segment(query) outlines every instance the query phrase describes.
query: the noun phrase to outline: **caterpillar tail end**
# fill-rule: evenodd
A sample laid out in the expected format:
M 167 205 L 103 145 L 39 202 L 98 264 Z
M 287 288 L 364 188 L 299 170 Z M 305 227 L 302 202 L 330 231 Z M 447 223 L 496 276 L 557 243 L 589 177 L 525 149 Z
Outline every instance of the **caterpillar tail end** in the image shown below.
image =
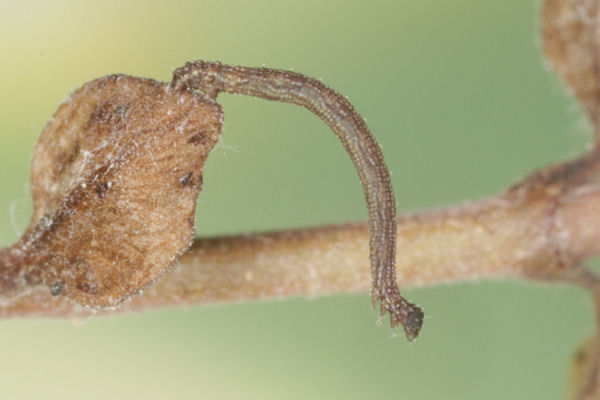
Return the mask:
M 380 302 L 380 314 L 382 317 L 389 312 L 391 328 L 395 330 L 400 323 L 403 326 L 406 338 L 412 342 L 417 338 L 421 330 L 424 320 L 424 313 L 420 307 L 405 300 L 397 290 L 396 292 L 386 296 L 373 296 L 373 305 Z

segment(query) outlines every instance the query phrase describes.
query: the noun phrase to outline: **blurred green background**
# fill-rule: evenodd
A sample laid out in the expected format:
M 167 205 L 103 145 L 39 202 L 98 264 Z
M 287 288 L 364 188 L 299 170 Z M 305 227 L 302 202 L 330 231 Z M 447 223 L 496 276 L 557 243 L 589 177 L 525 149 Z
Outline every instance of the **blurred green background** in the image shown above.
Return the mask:
M 537 33 L 538 0 L 367 1 L 130 1 L 98 1 L 1 1 L 0 6 L 0 183 L 0 245 L 10 245 L 27 224 L 30 212 L 28 165 L 37 136 L 60 102 L 74 89 L 93 78 L 116 72 L 168 80 L 173 69 L 195 58 L 247 65 L 291 69 L 319 78 L 350 98 L 378 138 L 391 171 L 401 212 L 444 205 L 494 193 L 535 168 L 582 152 L 590 130 L 556 78 L 543 66 Z M 386 324 L 377 327 L 368 294 L 159 311 L 140 315 L 107 317 L 84 321 L 0 320 L 0 387 L 6 399 L 342 399 L 387 398 L 410 399 L 563 399 L 566 394 L 570 358 L 577 345 L 592 332 L 592 312 L 586 293 L 571 287 L 502 282 L 444 286 L 407 291 L 409 298 L 424 306 L 428 316 L 421 338 L 413 344 L 392 336 Z M 365 219 L 366 210 L 356 173 L 338 141 L 317 118 L 297 107 L 248 98 L 221 95 L 226 121 L 223 139 L 209 158 L 197 214 L 199 236 L 291 228 Z

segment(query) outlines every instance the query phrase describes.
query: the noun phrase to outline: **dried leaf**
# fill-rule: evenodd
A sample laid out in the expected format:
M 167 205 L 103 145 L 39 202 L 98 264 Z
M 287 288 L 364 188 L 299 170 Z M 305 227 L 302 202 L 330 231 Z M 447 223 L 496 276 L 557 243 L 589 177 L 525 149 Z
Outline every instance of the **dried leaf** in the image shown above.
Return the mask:
M 543 44 L 546 55 L 561 78 L 566 82 L 582 105 L 598 132 L 600 130 L 600 53 L 598 52 L 600 43 L 600 25 L 598 17 L 599 2 L 594 0 L 546 0 L 542 13 Z
M 220 137 L 222 115 L 220 107 L 187 90 L 175 90 L 164 83 L 120 75 L 102 78 L 88 83 L 71 95 L 59 108 L 42 133 L 33 156 L 31 178 L 34 211 L 31 224 L 21 243 L 29 257 L 29 269 L 21 273 L 28 284 L 42 283 L 48 285 L 54 295 L 62 294 L 81 304 L 94 307 L 115 305 L 158 278 L 189 246 L 194 236 L 194 215 L 196 200 L 202 184 L 202 171 L 207 155 Z

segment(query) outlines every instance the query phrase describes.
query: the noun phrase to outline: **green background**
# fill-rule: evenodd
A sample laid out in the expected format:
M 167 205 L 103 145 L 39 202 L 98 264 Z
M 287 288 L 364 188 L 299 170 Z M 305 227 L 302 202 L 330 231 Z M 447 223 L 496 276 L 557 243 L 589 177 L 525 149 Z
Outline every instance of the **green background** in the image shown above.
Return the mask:
M 493 194 L 535 168 L 582 152 L 590 134 L 584 119 L 556 78 L 543 65 L 537 32 L 538 1 L 527 0 L 277 1 L 44 1 L 4 2 L 0 3 L 0 244 L 9 246 L 26 226 L 30 213 L 28 166 L 36 138 L 60 102 L 74 89 L 95 77 L 118 72 L 168 81 L 171 70 L 195 58 L 247 65 L 291 69 L 316 77 L 346 95 L 368 122 L 387 159 L 401 212 L 433 207 Z M 377 327 L 368 294 L 159 311 L 140 315 L 99 318 L 85 321 L 0 320 L 0 389 L 3 399 L 153 399 L 176 398 L 236 399 L 563 399 L 566 393 L 570 358 L 577 345 L 593 332 L 592 310 L 586 293 L 571 287 L 499 282 L 444 286 L 406 291 L 409 298 L 424 306 L 428 316 L 421 338 L 413 344 L 392 336 L 387 324 Z M 222 141 L 210 156 L 196 217 L 199 236 L 291 228 L 365 219 L 366 210 L 357 176 L 340 143 L 316 117 L 297 107 L 249 98 L 221 95 L 226 122 Z

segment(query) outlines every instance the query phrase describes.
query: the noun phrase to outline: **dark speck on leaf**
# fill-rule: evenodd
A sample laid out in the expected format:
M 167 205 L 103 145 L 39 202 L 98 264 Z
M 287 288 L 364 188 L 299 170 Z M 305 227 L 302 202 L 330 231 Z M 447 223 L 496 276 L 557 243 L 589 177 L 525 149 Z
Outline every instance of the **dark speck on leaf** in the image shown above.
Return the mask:
M 102 199 L 105 197 L 105 194 L 109 187 L 109 185 L 105 182 L 101 183 L 96 184 L 95 190 L 98 196 Z
M 189 173 L 179 179 L 179 183 L 183 186 L 191 186 L 193 183 L 193 172 L 189 172 Z
M 195 144 L 201 144 L 205 142 L 206 140 L 206 138 L 204 132 L 202 131 L 203 132 L 198 133 L 191 137 L 188 141 L 188 143 Z
M 62 291 L 64 286 L 62 282 L 60 281 L 56 281 L 51 287 L 51 294 L 54 296 L 60 295 Z

